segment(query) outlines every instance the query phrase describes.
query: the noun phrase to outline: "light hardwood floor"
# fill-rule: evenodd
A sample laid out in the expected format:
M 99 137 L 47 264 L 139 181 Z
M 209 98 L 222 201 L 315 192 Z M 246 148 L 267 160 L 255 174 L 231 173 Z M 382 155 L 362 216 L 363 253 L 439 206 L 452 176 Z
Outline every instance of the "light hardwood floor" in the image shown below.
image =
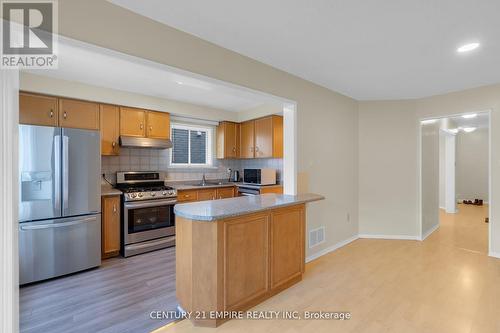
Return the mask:
M 20 288 L 20 327 L 22 333 L 55 333 L 59 332 L 86 333 L 145 333 L 167 324 L 170 320 L 153 320 L 149 318 L 150 311 L 162 311 L 175 310 L 177 305 L 175 294 L 175 247 L 127 258 L 114 258 L 103 261 L 102 267 Z
M 500 332 L 500 260 L 486 256 L 488 225 L 484 221 L 488 208 L 459 205 L 460 212 L 455 215 L 441 213 L 441 227 L 423 241 L 359 239 L 344 247 L 307 264 L 303 281 L 257 306 L 252 310 L 299 310 L 350 311 L 353 319 L 345 321 L 232 320 L 215 329 L 194 328 L 190 322 L 186 320 L 175 323 L 156 331 L 156 333 L 179 332 L 268 332 L 285 333 L 292 332 L 457 332 Z

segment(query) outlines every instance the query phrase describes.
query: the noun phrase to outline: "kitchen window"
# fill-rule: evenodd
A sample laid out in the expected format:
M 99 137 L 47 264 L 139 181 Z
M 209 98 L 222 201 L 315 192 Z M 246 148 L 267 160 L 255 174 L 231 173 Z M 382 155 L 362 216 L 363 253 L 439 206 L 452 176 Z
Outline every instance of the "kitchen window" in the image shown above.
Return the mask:
M 213 163 L 212 149 L 213 147 L 213 127 L 206 126 L 186 125 L 173 123 L 171 126 L 171 131 L 173 146 L 171 152 L 170 165 L 174 167 L 211 167 Z

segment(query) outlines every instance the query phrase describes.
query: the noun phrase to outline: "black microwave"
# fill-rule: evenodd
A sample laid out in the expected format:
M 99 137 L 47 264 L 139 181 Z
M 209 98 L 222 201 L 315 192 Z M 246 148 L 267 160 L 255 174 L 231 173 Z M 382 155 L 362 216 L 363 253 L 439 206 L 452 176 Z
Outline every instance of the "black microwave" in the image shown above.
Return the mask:
M 276 184 L 276 169 L 270 168 L 261 168 L 257 169 L 243 169 L 243 182 L 246 183 L 261 185 L 272 185 Z

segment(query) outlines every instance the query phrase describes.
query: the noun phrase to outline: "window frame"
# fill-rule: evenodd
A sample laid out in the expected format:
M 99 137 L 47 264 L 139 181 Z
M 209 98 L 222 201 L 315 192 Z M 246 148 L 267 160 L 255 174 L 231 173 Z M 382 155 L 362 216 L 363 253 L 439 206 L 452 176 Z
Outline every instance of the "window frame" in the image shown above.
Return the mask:
M 214 148 L 214 137 L 215 127 L 208 125 L 184 124 L 183 123 L 171 122 L 170 128 L 172 135 L 172 145 L 173 143 L 173 128 L 178 129 L 192 131 L 202 131 L 207 133 L 206 138 L 206 163 L 191 163 L 191 138 L 188 133 L 188 163 L 173 163 L 173 146 L 170 152 L 169 163 L 170 168 L 214 168 L 214 156 L 213 152 Z

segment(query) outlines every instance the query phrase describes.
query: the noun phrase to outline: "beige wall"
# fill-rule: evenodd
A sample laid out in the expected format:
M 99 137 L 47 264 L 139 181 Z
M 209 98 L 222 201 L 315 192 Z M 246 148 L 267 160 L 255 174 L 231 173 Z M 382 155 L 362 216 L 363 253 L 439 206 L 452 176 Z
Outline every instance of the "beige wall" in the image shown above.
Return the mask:
M 201 119 L 217 121 L 225 120 L 238 121 L 238 113 L 207 107 L 160 98 L 90 85 L 77 82 L 69 81 L 21 72 L 20 77 L 20 89 L 28 91 L 56 95 L 119 105 L 143 108 L 152 110 L 163 111 L 176 115 Z
M 242 111 L 238 113 L 238 120 L 241 122 L 257 118 L 266 116 L 268 115 L 279 114 L 283 115 L 283 106 L 270 105 L 266 104 L 266 105 L 259 106 L 257 107 Z
M 440 123 L 432 124 L 421 124 L 421 178 L 422 176 L 421 187 L 422 196 L 421 209 L 422 220 L 421 233 L 422 237 L 427 236 L 435 227 L 439 225 L 439 151 Z
M 359 233 L 363 235 L 373 235 L 413 237 L 417 236 L 417 215 L 418 211 L 417 192 L 417 133 L 419 124 L 415 116 L 415 103 L 411 101 L 380 101 L 376 102 L 359 102 Z
M 359 176 L 360 187 L 359 204 L 361 233 L 385 234 L 407 232 L 418 237 L 416 215 L 417 217 L 418 193 L 417 153 L 418 119 L 451 115 L 472 112 L 491 110 L 491 170 L 492 184 L 490 201 L 494 202 L 495 198 L 500 196 L 500 85 L 495 85 L 410 101 L 374 102 L 361 102 L 359 112 L 360 169 Z M 491 205 L 491 234 L 490 251 L 500 255 L 500 226 L 495 220 L 500 214 L 500 205 Z M 397 213 L 391 212 L 390 208 L 396 207 Z M 392 134 L 380 134 L 383 130 Z M 394 205 L 387 204 L 392 198 Z M 387 170 L 394 172 L 392 176 Z
M 357 101 L 286 73 L 177 30 L 140 16 L 102 0 L 79 1 L 75 0 L 59 1 L 59 33 L 65 36 L 100 46 L 222 80 L 296 101 L 298 109 L 298 172 L 307 179 L 307 190 L 325 195 L 326 200 L 308 206 L 308 229 L 322 225 L 326 226 L 326 243 L 307 251 L 308 256 L 357 234 L 358 230 L 357 185 L 357 139 Z M 350 221 L 346 218 L 349 213 Z
M 456 195 L 458 200 L 461 201 L 465 199 L 474 200 L 475 198 L 482 199 L 488 203 L 488 176 L 489 170 L 488 166 L 489 140 L 489 132 L 488 128 L 480 128 L 471 133 L 459 132 L 456 137 Z

